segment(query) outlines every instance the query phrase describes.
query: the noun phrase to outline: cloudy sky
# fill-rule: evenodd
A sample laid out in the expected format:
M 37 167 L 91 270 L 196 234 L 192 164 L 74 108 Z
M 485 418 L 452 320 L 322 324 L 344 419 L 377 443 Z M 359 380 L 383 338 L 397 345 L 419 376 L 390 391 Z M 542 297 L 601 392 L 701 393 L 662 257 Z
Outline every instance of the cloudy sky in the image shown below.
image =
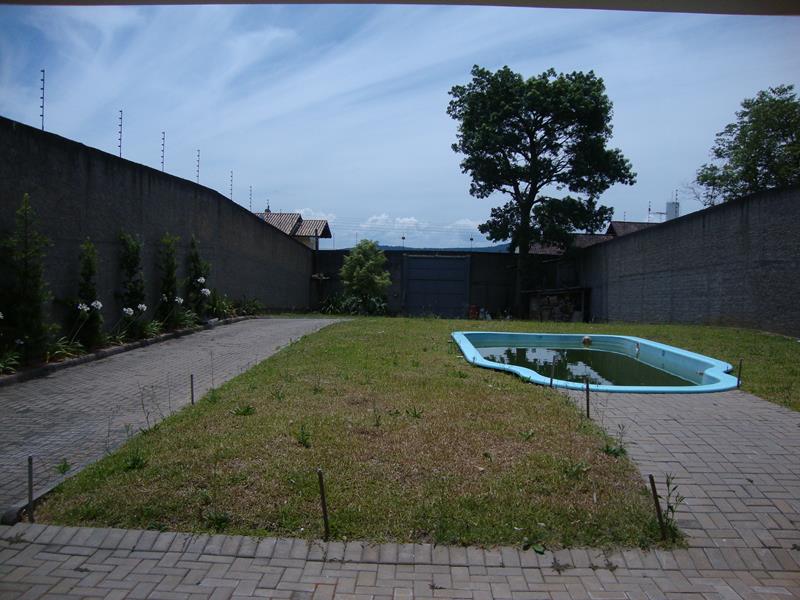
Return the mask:
M 603 78 L 614 107 L 614 145 L 622 149 L 639 176 L 635 187 L 613 186 L 603 197 L 619 219 L 647 220 L 648 202 L 658 212 L 706 160 L 716 132 L 732 119 L 742 99 L 779 83 L 800 84 L 800 18 L 752 17 L 487 7 L 364 6 L 0 7 L 0 115 L 39 127 L 39 68 L 47 69 L 45 129 L 116 155 L 118 110 L 124 110 L 123 157 L 160 169 L 161 132 L 166 131 L 166 171 L 194 181 L 197 148 L 201 153 L 200 182 L 228 196 L 233 169 L 233 199 L 247 208 L 252 185 L 253 209 L 293 211 L 330 220 L 336 237 L 322 247 L 347 247 L 363 236 L 393 244 L 441 246 L 485 244 L 474 227 L 488 217 L 490 207 L 503 199 L 477 200 L 468 195 L 468 178 L 459 171 L 459 158 L 450 148 L 457 127 L 445 112 L 450 87 L 467 81 L 473 63 L 493 69 L 506 65 L 529 77 L 552 67 L 559 71 L 593 70 Z M 682 213 L 701 208 L 682 194 Z

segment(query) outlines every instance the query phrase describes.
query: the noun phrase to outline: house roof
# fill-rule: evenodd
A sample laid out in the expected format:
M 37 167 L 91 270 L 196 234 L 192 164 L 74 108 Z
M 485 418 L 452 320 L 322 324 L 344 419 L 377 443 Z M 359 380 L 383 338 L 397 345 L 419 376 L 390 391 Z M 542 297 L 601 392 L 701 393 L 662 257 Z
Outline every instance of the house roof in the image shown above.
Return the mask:
M 614 235 L 604 234 L 591 234 L 579 233 L 574 235 L 572 247 L 583 249 L 594 245 L 614 239 Z M 564 249 L 554 245 L 534 243 L 530 247 L 530 253 L 533 254 L 547 256 L 559 256 L 564 253 Z
M 332 236 L 327 220 L 317 219 L 302 220 L 302 218 L 294 235 L 299 236 L 308 237 L 331 238 Z
M 617 237 L 629 234 L 658 224 L 660 223 L 626 221 L 611 221 L 607 231 L 607 235 L 615 236 Z
M 277 228 L 288 235 L 300 237 L 308 237 L 331 238 L 331 232 L 327 221 L 314 219 L 304 220 L 299 213 L 288 213 L 272 212 L 268 211 L 255 214 L 271 225 Z

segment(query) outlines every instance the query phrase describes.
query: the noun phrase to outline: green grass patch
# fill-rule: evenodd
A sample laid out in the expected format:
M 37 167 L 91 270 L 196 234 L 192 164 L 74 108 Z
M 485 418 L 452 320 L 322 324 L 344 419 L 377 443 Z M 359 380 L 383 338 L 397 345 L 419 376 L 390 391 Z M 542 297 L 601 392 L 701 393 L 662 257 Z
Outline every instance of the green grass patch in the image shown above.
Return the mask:
M 659 538 L 651 501 L 639 475 L 627 457 L 603 451 L 614 441 L 581 415 L 563 395 L 502 373 L 468 366 L 449 337 L 450 331 L 486 324 L 430 319 L 368 318 L 337 324 L 300 340 L 160 424 L 145 435 L 134 436 L 124 447 L 64 483 L 43 503 L 36 516 L 52 523 L 286 536 L 320 537 L 321 525 L 316 467 L 324 468 L 333 537 L 340 539 L 388 540 L 462 544 L 523 544 L 555 548 L 567 546 L 651 546 Z M 531 329 L 531 323 L 492 323 L 492 328 Z

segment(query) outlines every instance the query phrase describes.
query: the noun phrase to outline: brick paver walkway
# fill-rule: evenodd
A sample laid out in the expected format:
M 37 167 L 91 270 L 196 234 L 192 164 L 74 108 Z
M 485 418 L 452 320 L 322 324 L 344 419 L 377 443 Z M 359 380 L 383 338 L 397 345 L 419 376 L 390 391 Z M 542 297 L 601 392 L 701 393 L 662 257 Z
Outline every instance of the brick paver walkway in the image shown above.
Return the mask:
M 45 377 L 0 388 L 0 511 L 25 499 L 27 492 L 27 456 L 33 455 L 36 487 L 39 491 L 58 480 L 57 464 L 64 459 L 74 468 L 93 462 L 125 441 L 126 437 L 153 423 L 190 402 L 189 377 L 194 374 L 196 398 L 269 356 L 288 343 L 335 321 L 330 319 L 308 318 L 266 318 L 242 321 L 137 349 L 100 360 L 57 371 Z
M 147 531 L 79 528 L 17 524 L 14 528 L 0 528 L 0 595 L 4 598 L 126 598 L 177 599 L 282 598 L 293 600 L 401 600 L 439 598 L 535 600 L 540 599 L 612 599 L 784 600 L 800 597 L 800 566 L 792 556 L 765 549 L 757 555 L 738 555 L 745 563 L 737 566 L 731 558 L 717 557 L 702 549 L 646 552 L 637 550 L 611 553 L 580 549 L 540 555 L 511 548 L 484 549 L 413 544 L 311 543 L 303 540 L 179 534 Z
M 794 556 L 800 559 L 800 413 L 765 401 L 745 392 L 737 390 L 713 394 L 592 394 L 590 398 L 592 416 L 613 436 L 622 425 L 629 454 L 645 477 L 652 473 L 663 489 L 665 474 L 672 473 L 685 500 L 678 521 L 691 546 L 705 548 L 713 556 L 734 556 L 730 549 L 789 551 L 795 546 Z M 570 392 L 572 398 L 583 407 L 586 399 L 582 394 Z

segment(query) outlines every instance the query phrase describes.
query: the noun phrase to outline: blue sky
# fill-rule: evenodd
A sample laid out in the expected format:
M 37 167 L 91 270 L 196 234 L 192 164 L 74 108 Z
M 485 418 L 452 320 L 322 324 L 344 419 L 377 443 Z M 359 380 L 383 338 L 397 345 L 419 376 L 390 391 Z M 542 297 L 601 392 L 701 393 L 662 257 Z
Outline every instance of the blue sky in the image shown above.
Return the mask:
M 800 84 L 800 18 L 756 17 L 488 7 L 370 6 L 262 6 L 82 7 L 0 7 L 0 115 L 39 126 L 39 68 L 47 68 L 45 129 L 116 155 L 118 110 L 124 109 L 123 157 L 160 169 L 161 132 L 166 130 L 166 171 L 194 181 L 196 150 L 201 149 L 201 183 L 229 195 L 230 171 L 234 171 L 234 200 L 247 207 L 253 186 L 253 208 L 262 211 L 268 198 L 273 210 L 302 211 L 308 217 L 328 217 L 336 237 L 322 247 L 345 247 L 364 237 L 395 244 L 442 246 L 482 244 L 476 227 L 503 198 L 479 200 L 468 195 L 468 178 L 459 171 L 459 157 L 451 149 L 457 126 L 445 113 L 450 87 L 467 81 L 473 63 L 494 69 L 507 65 L 529 77 L 552 67 L 559 71 L 593 70 L 603 78 L 614 107 L 614 144 L 630 159 L 639 178 L 636 186 L 613 186 L 602 198 L 619 219 L 646 220 L 649 201 L 657 212 L 706 160 L 716 132 L 732 121 L 741 100 L 778 83 Z M 682 213 L 702 208 L 682 192 Z

